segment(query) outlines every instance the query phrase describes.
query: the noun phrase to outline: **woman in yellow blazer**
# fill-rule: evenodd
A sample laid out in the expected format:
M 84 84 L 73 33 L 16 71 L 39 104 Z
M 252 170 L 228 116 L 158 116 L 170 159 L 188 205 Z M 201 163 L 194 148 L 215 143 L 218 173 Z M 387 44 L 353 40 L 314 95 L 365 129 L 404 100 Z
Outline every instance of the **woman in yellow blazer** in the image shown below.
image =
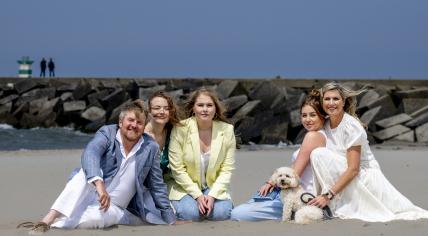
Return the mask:
M 236 144 L 233 126 L 226 122 L 226 118 L 224 114 L 225 110 L 214 92 L 206 89 L 201 89 L 194 92 L 191 97 L 185 108 L 188 118 L 182 121 L 182 126 L 175 126 L 172 131 L 169 149 L 169 155 L 170 167 L 173 179 L 168 181 L 169 197 L 175 209 L 178 219 L 185 220 L 199 221 L 203 219 L 216 220 L 226 220 L 230 218 L 230 213 L 233 207 L 229 191 L 232 172 L 234 168 L 234 155 Z

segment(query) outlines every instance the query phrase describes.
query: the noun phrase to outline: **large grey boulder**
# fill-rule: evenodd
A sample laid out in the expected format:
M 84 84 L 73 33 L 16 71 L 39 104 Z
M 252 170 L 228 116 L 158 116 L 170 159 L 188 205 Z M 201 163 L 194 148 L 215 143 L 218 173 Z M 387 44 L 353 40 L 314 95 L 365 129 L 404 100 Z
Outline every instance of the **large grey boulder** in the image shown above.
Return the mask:
M 60 97 L 59 97 L 61 101 L 64 101 L 62 102 L 73 100 L 73 96 L 72 92 L 66 92 L 62 93 Z
M 404 133 L 394 137 L 394 138 L 390 139 L 392 140 L 399 141 L 411 142 L 415 142 L 415 132 L 414 130 L 410 130 L 410 131 Z
M 110 79 L 108 80 L 103 80 L 99 83 L 98 84 L 92 83 L 92 87 L 103 87 L 101 88 L 116 90 L 114 89 L 122 88 L 122 86 L 119 80 Z
M 381 107 L 381 111 L 378 114 L 378 119 L 381 119 L 389 117 L 398 113 L 398 110 L 393 101 L 390 95 L 386 94 L 388 95 L 385 95 L 376 100 L 369 103 L 367 107 L 370 109 L 380 106 Z
M 21 96 L 24 97 L 30 97 L 33 101 L 33 99 L 37 99 L 41 98 L 46 97 L 49 99 L 51 99 L 55 97 L 56 93 L 56 89 L 54 88 L 36 88 L 38 89 L 34 89 L 22 94 Z
M 36 114 L 43 109 L 44 104 L 48 102 L 48 97 L 44 97 L 42 98 L 36 99 L 29 102 L 29 113 L 34 115 Z
M 27 113 L 24 113 L 22 117 L 19 122 L 20 126 L 23 128 L 45 127 L 51 127 L 56 126 L 56 121 L 55 123 L 56 117 L 56 113 L 54 112 L 49 112 L 51 113 L 46 113 L 35 115 Z
M 171 97 L 172 97 L 173 100 L 177 102 L 179 101 L 184 94 L 183 89 L 177 89 L 179 90 L 175 90 L 166 92 L 164 93 Z
M 18 98 L 20 97 L 16 94 L 12 94 L 8 96 L 1 99 L 0 100 L 0 105 L 2 105 L 12 102 Z
M 426 113 L 424 113 L 416 117 L 410 121 L 404 124 L 408 127 L 414 128 L 423 124 L 427 123 L 428 121 L 428 112 Z
M 261 110 L 261 101 L 257 100 L 253 101 L 250 101 L 248 102 L 244 105 L 233 115 L 232 119 L 235 123 L 236 122 L 248 116 L 250 116 L 254 115 Z
M 101 99 L 109 95 L 110 91 L 106 89 L 95 93 L 90 93 L 92 94 L 87 95 L 87 97 L 89 104 L 90 105 L 98 103 Z
M 415 131 L 417 142 L 428 142 L 428 123 L 425 123 L 425 124 L 416 128 Z
M 232 96 L 241 95 L 246 95 L 247 92 L 240 82 L 236 80 L 224 80 L 217 86 L 216 91 L 220 100 L 223 100 Z
M 118 122 L 120 111 L 123 106 L 127 103 L 131 102 L 132 100 L 130 99 L 126 101 L 120 105 L 113 109 L 108 119 L 107 120 L 107 124 L 113 124 Z
M 140 99 L 147 100 L 154 92 L 161 91 L 165 91 L 166 87 L 165 85 L 161 85 L 157 86 L 148 88 L 139 88 L 139 93 L 138 98 Z
M 0 105 L 0 113 L 10 113 L 12 108 L 12 102 L 8 102 L 8 103 Z
M 396 115 L 380 120 L 376 122 L 376 126 L 377 125 L 383 128 L 387 128 L 395 125 L 404 123 L 408 121 L 412 120 L 412 117 L 405 113 L 401 113 L 401 114 Z
M 252 89 L 248 95 L 248 97 L 252 100 L 260 100 L 264 108 L 270 108 L 272 104 L 272 102 L 276 100 L 278 96 L 282 96 L 283 95 L 276 85 L 274 84 L 270 81 L 263 81 L 258 84 Z
M 247 103 L 248 99 L 246 95 L 237 95 L 239 96 L 234 96 L 226 99 L 222 101 L 226 108 L 228 114 L 233 114 L 235 111 L 246 103 Z
M 289 113 L 290 121 L 290 126 L 294 128 L 300 125 L 301 125 L 300 113 L 300 109 L 296 109 L 294 110 Z
M 109 112 L 130 98 L 126 91 L 121 88 L 118 88 L 112 93 L 101 99 L 100 102 L 103 106 L 106 111 Z
M 411 89 L 412 90 L 398 91 L 395 94 L 395 95 L 401 98 L 428 98 L 428 88 L 426 87 L 421 87 L 423 88 Z
M 81 115 L 81 117 L 85 119 L 90 121 L 103 120 L 104 117 L 104 123 L 105 121 L 105 119 L 106 111 L 98 107 L 94 106 L 92 106 L 85 110 Z
M 378 115 L 382 108 L 380 107 L 382 106 L 378 106 L 367 111 L 360 117 L 361 122 L 362 122 L 367 125 L 368 129 L 369 130 L 373 132 L 376 131 L 376 127 L 375 122 L 380 119 Z
M 425 106 L 417 110 L 410 114 L 411 117 L 417 117 L 423 114 L 428 113 L 428 105 L 426 106 Z
M 402 108 L 403 112 L 408 113 L 406 114 L 411 114 L 416 111 L 428 105 L 428 98 L 403 98 L 401 103 L 400 108 Z
M 359 102 L 358 103 L 358 109 L 364 108 L 369 106 L 369 104 L 373 103 L 375 101 L 380 97 L 379 93 L 374 90 L 368 90 L 361 98 Z
M 154 87 L 158 86 L 158 82 L 157 80 L 149 79 L 137 79 L 135 80 L 134 80 L 138 87 L 147 88 Z
M 72 93 L 75 100 L 83 100 L 86 96 L 92 92 L 92 86 L 89 82 L 85 80 L 81 80 L 78 84 L 76 88 Z
M 78 85 L 78 83 L 70 82 L 71 83 L 66 83 L 58 87 L 57 86 L 57 91 L 61 93 L 66 92 L 70 92 L 75 91 Z
M 377 132 L 372 133 L 373 136 L 378 139 L 383 141 L 399 135 L 404 133 L 410 131 L 410 128 L 406 127 L 402 125 L 396 125 Z
M 277 144 L 280 142 L 287 142 L 288 124 L 288 122 L 281 122 L 283 123 L 269 125 L 263 129 L 261 135 L 262 137 L 260 143 L 267 144 Z
M 256 114 L 254 117 L 246 117 L 240 121 L 238 125 L 236 127 L 236 131 L 235 133 L 239 135 L 244 143 L 248 143 L 250 141 L 256 141 L 257 143 L 260 141 L 263 129 L 266 128 L 266 124 L 277 124 L 279 121 L 279 119 L 274 117 L 272 111 L 264 111 L 266 112 Z
M 11 114 L 12 103 L 11 102 L 0 106 L 0 123 L 3 123 L 8 124 L 14 126 L 18 124 L 18 121 L 16 117 Z
M 21 94 L 34 88 L 38 86 L 38 84 L 34 81 L 36 80 L 30 79 L 24 79 L 15 83 L 14 86 L 15 90 L 19 93 L 17 94 Z
M 70 112 L 81 111 L 86 109 L 86 102 L 84 101 L 78 100 L 80 101 L 76 101 L 64 102 L 63 105 L 63 111 L 66 112 Z

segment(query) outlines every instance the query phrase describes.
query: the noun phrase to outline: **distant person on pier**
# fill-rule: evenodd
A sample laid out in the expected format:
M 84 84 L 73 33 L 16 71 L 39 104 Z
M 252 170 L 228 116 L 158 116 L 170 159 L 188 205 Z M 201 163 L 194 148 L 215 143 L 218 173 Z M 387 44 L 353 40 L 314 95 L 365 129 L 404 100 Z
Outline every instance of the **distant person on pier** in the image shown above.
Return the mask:
M 49 77 L 55 77 L 55 65 L 52 59 L 53 58 L 50 58 L 48 64 L 49 73 Z
M 40 77 L 45 77 L 45 74 L 47 63 L 45 59 L 46 58 L 42 58 L 41 62 L 40 63 Z

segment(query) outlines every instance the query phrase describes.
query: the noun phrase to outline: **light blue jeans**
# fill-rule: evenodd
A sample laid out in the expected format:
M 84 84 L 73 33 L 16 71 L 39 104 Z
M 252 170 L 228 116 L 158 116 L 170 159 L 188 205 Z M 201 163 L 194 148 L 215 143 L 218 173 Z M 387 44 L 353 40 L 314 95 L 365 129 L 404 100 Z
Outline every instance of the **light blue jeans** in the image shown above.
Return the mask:
M 220 200 L 216 199 L 214 203 L 214 208 L 209 216 L 200 216 L 198 206 L 198 202 L 189 195 L 185 195 L 182 199 L 177 201 L 173 200 L 171 202 L 176 212 L 177 219 L 181 220 L 185 220 L 200 221 L 206 219 L 216 221 L 226 220 L 230 219 L 231 212 L 233 207 L 232 201 L 230 199 L 226 200 Z M 209 193 L 209 188 L 202 191 L 205 196 Z
M 274 220 L 281 220 L 282 216 L 283 204 L 280 199 L 280 194 L 276 194 L 278 195 L 272 200 L 268 199 L 260 199 L 254 198 L 250 199 L 247 203 L 242 204 L 234 208 L 231 213 L 231 220 L 240 221 L 251 221 Z

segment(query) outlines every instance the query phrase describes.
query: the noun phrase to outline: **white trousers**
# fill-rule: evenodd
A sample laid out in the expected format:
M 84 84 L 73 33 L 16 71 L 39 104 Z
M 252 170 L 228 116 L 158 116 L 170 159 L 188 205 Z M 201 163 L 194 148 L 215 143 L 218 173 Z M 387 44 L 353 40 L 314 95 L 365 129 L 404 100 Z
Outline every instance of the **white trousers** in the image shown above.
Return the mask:
M 90 229 L 105 228 L 118 224 L 128 224 L 135 225 L 143 223 L 141 219 L 128 211 L 115 205 L 111 202 L 110 206 L 107 211 L 99 210 L 100 206 L 99 202 L 97 200 L 98 196 L 95 188 L 92 184 L 88 184 L 82 169 L 66 184 L 64 189 L 54 203 L 51 208 L 61 213 L 64 216 L 59 218 L 52 225 L 52 227 L 69 229 L 80 228 Z

